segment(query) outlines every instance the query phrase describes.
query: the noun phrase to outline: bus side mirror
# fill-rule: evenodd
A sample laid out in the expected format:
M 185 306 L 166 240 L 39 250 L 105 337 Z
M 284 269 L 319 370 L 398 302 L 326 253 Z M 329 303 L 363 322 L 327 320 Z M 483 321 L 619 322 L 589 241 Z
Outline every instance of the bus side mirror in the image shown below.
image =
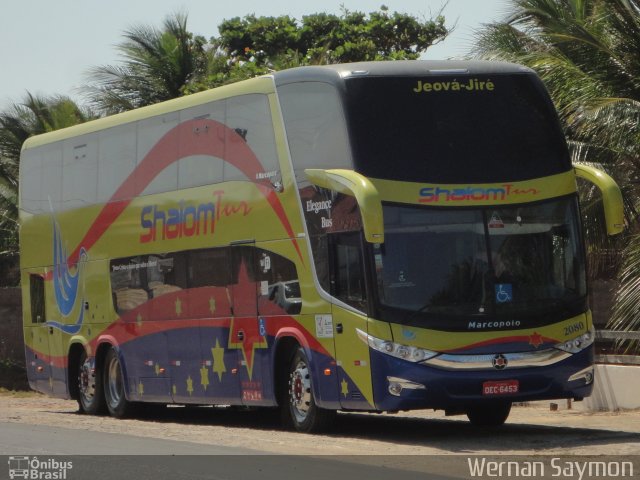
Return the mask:
M 620 189 L 614 180 L 606 173 L 593 167 L 585 165 L 574 165 L 576 175 L 597 186 L 601 192 L 603 201 L 605 220 L 608 235 L 615 235 L 621 233 L 624 229 L 624 214 L 622 194 Z
M 315 185 L 355 197 L 361 213 L 365 238 L 370 243 L 379 244 L 384 242 L 384 228 L 382 206 L 379 194 L 376 188 L 367 178 L 356 172 L 344 169 L 305 169 L 305 173 L 310 182 Z

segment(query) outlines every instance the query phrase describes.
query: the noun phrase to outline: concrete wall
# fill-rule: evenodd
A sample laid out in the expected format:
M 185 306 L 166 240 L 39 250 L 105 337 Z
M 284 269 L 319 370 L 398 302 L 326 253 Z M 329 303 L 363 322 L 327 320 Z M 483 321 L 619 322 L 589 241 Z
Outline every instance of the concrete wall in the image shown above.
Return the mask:
M 10 360 L 20 365 L 24 365 L 25 361 L 23 340 L 22 323 L 22 316 L 21 293 L 20 288 L 0 288 L 0 360 Z
M 635 409 L 640 408 L 640 365 L 610 365 L 598 364 L 596 366 L 594 390 L 592 395 L 582 401 L 582 408 L 591 411 L 617 411 L 623 409 Z

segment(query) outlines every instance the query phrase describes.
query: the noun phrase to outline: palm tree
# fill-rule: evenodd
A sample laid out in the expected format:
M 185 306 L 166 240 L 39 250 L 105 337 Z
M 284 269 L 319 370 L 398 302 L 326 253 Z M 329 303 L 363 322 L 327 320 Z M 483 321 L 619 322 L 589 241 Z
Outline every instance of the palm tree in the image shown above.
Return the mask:
M 89 110 L 80 107 L 70 99 L 64 96 L 40 97 L 27 93 L 22 102 L 11 105 L 6 111 L 0 112 L 0 266 L 3 272 L 15 272 L 18 256 L 18 178 L 20 151 L 25 140 L 33 135 L 44 133 L 84 122 L 95 117 Z M 15 273 L 8 278 L 5 274 L 0 280 L 4 284 L 18 282 Z
M 640 0 L 511 0 L 513 11 L 507 21 L 488 25 L 478 33 L 474 55 L 480 58 L 512 61 L 526 65 L 537 71 L 550 91 L 564 127 L 573 161 L 596 163 L 614 176 L 622 187 L 629 230 L 622 239 L 607 239 L 598 212 L 601 207 L 594 189 L 581 184 L 581 195 L 589 255 L 591 276 L 614 275 L 622 264 L 619 286 L 610 327 L 620 331 L 640 330 L 640 241 L 638 223 L 640 164 L 640 46 Z M 619 342 L 621 350 L 640 352 L 640 342 Z
M 205 38 L 196 36 L 187 30 L 187 14 L 177 13 L 166 18 L 161 30 L 147 26 L 136 26 L 125 32 L 124 36 L 126 40 L 117 47 L 125 60 L 122 66 L 105 65 L 93 68 L 89 72 L 89 85 L 84 89 L 91 102 L 98 110 L 107 114 L 116 113 L 182 96 L 185 87 L 199 74 L 205 70 L 206 65 Z

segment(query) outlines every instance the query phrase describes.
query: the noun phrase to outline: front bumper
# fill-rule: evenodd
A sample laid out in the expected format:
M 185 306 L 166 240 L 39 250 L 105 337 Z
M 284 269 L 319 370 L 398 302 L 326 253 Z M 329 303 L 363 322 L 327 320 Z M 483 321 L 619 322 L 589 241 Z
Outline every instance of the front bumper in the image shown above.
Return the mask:
M 567 354 L 554 364 L 519 367 L 516 363 L 501 370 L 493 368 L 489 369 L 448 368 L 405 361 L 371 349 L 371 364 L 375 405 L 378 410 L 404 410 L 429 408 L 450 410 L 463 409 L 468 405 L 481 402 L 504 401 L 518 402 L 550 399 L 573 398 L 583 398 L 590 395 L 593 387 L 593 365 L 594 355 L 592 346 L 574 354 Z M 518 380 L 518 393 L 505 393 L 490 395 L 483 395 L 483 383 L 488 382 L 504 382 Z

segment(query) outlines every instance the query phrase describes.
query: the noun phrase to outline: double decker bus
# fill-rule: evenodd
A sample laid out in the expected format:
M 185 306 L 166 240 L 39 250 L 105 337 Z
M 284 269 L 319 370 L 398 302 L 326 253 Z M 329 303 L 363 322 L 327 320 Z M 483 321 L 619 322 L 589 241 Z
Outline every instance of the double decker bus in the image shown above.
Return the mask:
M 608 233 L 617 234 L 623 226 L 620 190 L 606 174 L 587 166 L 572 166 L 555 110 L 539 78 L 530 69 L 507 63 L 407 61 L 294 68 L 28 139 L 23 148 L 20 173 L 21 269 L 27 366 L 31 388 L 51 395 L 76 399 L 83 412 L 127 416 L 146 402 L 160 404 L 233 405 L 279 409 L 285 422 L 299 431 L 326 429 L 338 411 L 391 411 L 431 408 L 468 416 L 475 425 L 502 425 L 515 401 L 586 397 L 593 387 L 593 328 L 589 307 L 576 178 L 584 177 L 601 188 Z

